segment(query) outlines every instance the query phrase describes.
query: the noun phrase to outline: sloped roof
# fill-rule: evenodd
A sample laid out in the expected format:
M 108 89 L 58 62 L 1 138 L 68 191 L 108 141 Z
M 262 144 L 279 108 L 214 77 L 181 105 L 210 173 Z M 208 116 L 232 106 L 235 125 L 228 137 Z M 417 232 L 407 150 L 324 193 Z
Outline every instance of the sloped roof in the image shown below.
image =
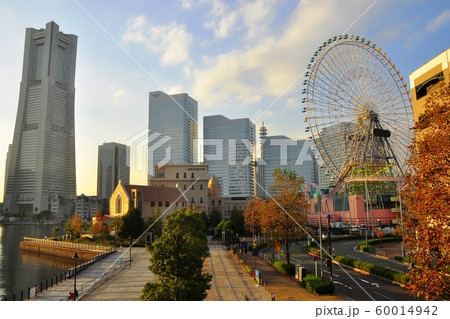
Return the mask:
M 141 192 L 141 199 L 147 201 L 178 202 L 184 202 L 188 200 L 183 196 L 181 191 L 178 188 L 172 187 L 152 186 L 134 185 L 123 185 L 123 186 L 131 198 L 132 190 L 135 189 Z

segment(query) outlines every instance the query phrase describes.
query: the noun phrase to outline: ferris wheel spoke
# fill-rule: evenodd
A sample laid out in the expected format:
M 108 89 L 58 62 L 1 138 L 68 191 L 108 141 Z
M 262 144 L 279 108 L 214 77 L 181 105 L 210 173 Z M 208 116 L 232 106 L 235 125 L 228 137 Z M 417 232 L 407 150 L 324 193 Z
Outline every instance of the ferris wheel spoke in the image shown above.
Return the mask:
M 364 163 L 369 160 L 378 162 L 384 156 L 389 162 L 391 158 L 396 158 L 400 169 L 406 165 L 409 154 L 409 146 L 412 140 L 412 112 L 404 85 L 398 71 L 386 56 L 366 43 L 351 37 L 341 37 L 329 47 L 323 50 L 312 65 L 307 85 L 307 115 L 313 139 L 322 160 L 335 175 L 339 176 L 350 162 Z M 390 137 L 383 138 L 374 136 L 373 130 L 376 126 L 390 131 Z

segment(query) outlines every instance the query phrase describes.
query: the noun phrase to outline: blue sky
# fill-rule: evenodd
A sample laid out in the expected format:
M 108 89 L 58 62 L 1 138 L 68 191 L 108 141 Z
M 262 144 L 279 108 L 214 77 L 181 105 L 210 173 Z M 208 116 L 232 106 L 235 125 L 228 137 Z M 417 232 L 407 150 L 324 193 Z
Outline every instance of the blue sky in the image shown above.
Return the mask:
M 8 144 L 12 143 L 21 77 L 25 27 L 42 28 L 49 21 L 55 21 L 63 32 L 78 35 L 78 44 L 76 77 L 75 122 L 77 169 L 77 194 L 96 195 L 97 154 L 98 146 L 104 142 L 126 143 L 129 138 L 147 127 L 148 92 L 159 90 L 169 93 L 187 93 L 199 102 L 199 133 L 201 138 L 203 116 L 221 114 L 231 118 L 247 117 L 254 121 L 258 130 L 263 120 L 271 135 L 286 135 L 293 138 L 305 137 L 300 101 L 303 78 L 301 77 L 313 53 L 322 42 L 344 32 L 365 37 L 389 55 L 409 85 L 408 74 L 429 60 L 450 47 L 450 3 L 446 0 L 419 1 L 415 0 L 299 0 L 260 0 L 238 1 L 206 0 L 195 1 L 185 0 L 88 1 L 84 0 L 0 0 L 0 37 L 3 46 L 0 52 L 0 133 L 0 198 L 3 198 L 4 170 Z

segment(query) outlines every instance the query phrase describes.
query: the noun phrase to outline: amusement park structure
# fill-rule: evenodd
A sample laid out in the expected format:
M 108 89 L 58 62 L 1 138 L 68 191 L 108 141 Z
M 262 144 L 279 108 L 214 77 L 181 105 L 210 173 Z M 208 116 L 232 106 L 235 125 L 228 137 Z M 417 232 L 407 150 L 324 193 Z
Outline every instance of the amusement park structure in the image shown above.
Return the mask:
M 399 71 L 387 56 L 378 47 L 361 37 L 350 35 L 341 35 L 328 40 L 319 47 L 312 57 L 305 76 L 302 102 L 305 115 L 304 120 L 307 124 L 306 131 L 310 133 L 315 145 L 316 156 L 321 166 L 327 169 L 326 174 L 331 177 L 332 185 L 325 189 L 315 184 L 306 185 L 305 194 L 310 202 L 311 209 L 308 215 L 308 222 L 312 225 L 318 225 L 329 218 L 333 227 L 358 229 L 401 224 L 402 216 L 401 192 L 407 170 L 407 163 L 412 136 L 413 115 L 408 91 Z

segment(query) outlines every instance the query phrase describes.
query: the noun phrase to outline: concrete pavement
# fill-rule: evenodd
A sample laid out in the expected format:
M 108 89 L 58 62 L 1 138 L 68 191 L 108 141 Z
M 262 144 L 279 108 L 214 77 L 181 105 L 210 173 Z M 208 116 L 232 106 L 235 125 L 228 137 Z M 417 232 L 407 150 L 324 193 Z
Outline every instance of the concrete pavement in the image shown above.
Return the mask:
M 76 280 L 76 285 L 79 295 L 79 300 L 139 300 L 142 289 L 146 282 L 153 278 L 151 273 L 148 269 L 148 264 L 149 254 L 145 248 L 138 248 L 132 247 L 132 267 L 129 266 L 129 251 L 124 249 L 114 252 L 103 259 L 89 266 L 78 274 Z M 36 295 L 30 300 L 37 301 L 54 301 L 67 300 L 69 293 L 74 291 L 74 278 L 64 281 Z

